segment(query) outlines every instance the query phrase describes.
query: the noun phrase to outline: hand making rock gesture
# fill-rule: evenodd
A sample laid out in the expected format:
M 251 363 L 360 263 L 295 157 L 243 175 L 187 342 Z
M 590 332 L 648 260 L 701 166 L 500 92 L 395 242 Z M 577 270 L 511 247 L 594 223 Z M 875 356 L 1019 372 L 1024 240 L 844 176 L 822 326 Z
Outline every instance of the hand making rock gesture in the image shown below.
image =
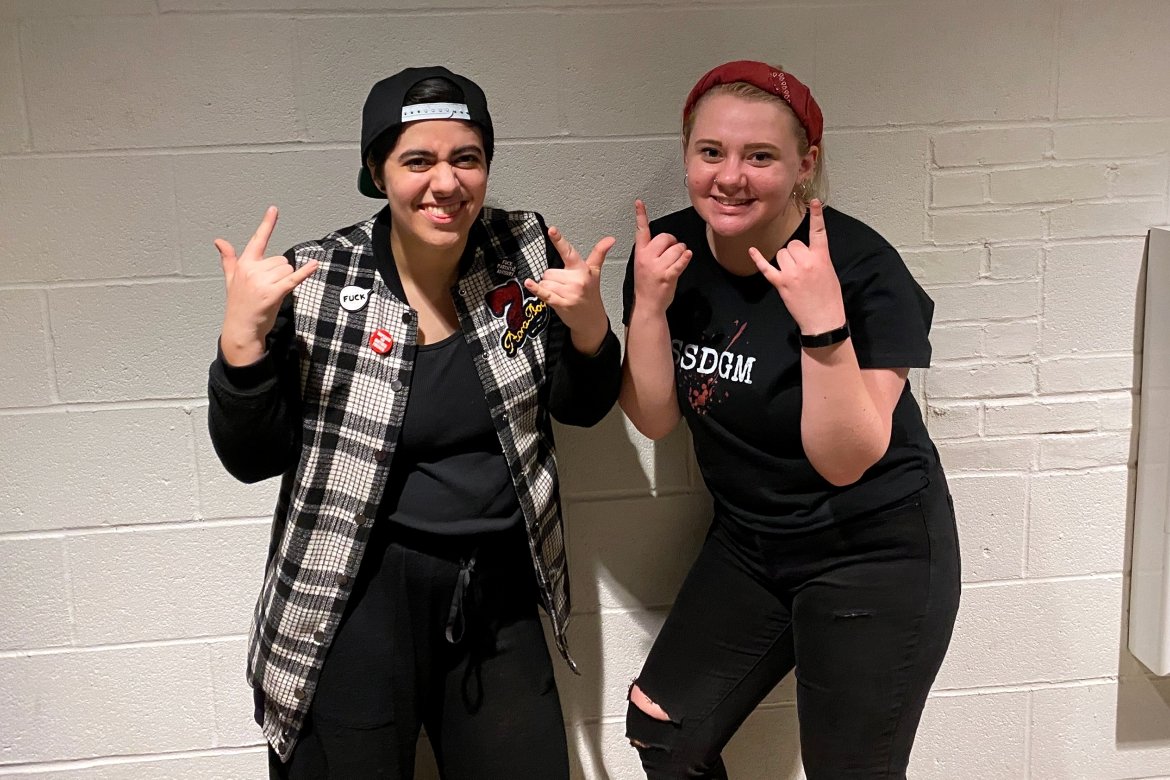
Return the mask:
M 582 260 L 578 252 L 556 227 L 549 227 L 548 235 L 563 261 L 563 268 L 547 269 L 539 282 L 529 279 L 524 282 L 525 288 L 551 307 L 570 330 L 574 344 L 581 351 L 592 354 L 601 344 L 608 330 L 608 320 L 601 297 L 600 282 L 601 269 L 607 254 L 616 241 L 613 237 L 604 237 L 595 245 L 587 258 Z
M 221 341 L 221 347 L 229 363 L 236 365 L 248 364 L 260 358 L 264 351 L 264 340 L 273 327 L 280 306 L 283 299 L 317 269 L 317 261 L 313 260 L 296 269 L 281 255 L 265 257 L 267 244 L 277 220 L 277 208 L 271 205 L 242 253 L 239 257 L 230 243 L 218 238 L 213 244 L 219 252 L 224 275 L 227 298 Z
M 634 258 L 634 290 L 636 305 L 649 308 L 654 314 L 663 314 L 673 300 L 679 278 L 693 256 L 691 250 L 669 233 L 662 233 L 652 238 L 645 203 L 639 199 L 635 201 L 635 214 L 636 224 Z
M 803 334 L 809 335 L 824 333 L 842 326 L 846 319 L 840 283 L 830 255 L 822 202 L 814 199 L 810 205 L 810 228 L 809 245 L 795 239 L 779 250 L 776 256 L 778 267 L 773 267 L 755 247 L 749 248 L 749 254 L 759 270 L 776 289 Z

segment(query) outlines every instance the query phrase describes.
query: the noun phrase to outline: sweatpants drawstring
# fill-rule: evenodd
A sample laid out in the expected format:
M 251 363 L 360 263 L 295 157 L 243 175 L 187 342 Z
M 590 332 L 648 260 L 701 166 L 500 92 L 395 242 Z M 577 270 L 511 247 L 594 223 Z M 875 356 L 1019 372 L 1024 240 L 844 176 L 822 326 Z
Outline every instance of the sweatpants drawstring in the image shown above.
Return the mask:
M 463 603 L 468 591 L 476 560 L 474 554 L 471 557 L 461 562 L 451 602 L 445 633 L 447 641 L 452 644 L 458 644 L 463 638 L 466 622 L 463 607 Z

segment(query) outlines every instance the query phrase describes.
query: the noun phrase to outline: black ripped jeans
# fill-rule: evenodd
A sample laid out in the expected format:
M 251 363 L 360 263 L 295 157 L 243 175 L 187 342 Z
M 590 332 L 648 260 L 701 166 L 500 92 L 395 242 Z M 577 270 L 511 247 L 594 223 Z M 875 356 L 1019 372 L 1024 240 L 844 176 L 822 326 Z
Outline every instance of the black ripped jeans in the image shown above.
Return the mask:
M 801 536 L 761 536 L 717 519 L 637 679 L 640 689 L 670 716 L 669 722 L 654 719 L 630 703 L 626 733 L 639 751 L 648 778 L 728 778 L 720 752 L 755 707 L 789 671 L 795 671 L 802 759 L 808 780 L 904 778 L 916 730 L 929 691 L 948 647 L 958 606 L 960 589 L 959 555 L 952 504 L 941 471 L 928 486 L 900 506 Z

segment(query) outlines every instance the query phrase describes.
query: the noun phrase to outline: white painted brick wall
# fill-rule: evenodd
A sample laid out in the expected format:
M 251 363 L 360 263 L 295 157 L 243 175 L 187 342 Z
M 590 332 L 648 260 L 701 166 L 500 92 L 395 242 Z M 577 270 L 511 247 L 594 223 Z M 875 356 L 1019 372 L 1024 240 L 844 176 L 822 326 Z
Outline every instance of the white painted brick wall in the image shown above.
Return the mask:
M 353 191 L 360 104 L 371 81 L 409 63 L 444 62 L 477 76 L 491 99 L 499 142 L 488 199 L 503 206 L 537 208 L 581 245 L 609 232 L 620 240 L 603 276 L 606 305 L 617 323 L 635 196 L 657 215 L 684 205 L 678 138 L 680 102 L 696 76 L 717 61 L 745 56 L 783 62 L 810 83 L 825 109 L 832 203 L 868 221 L 898 248 L 936 303 L 933 367 L 913 383 L 946 466 L 959 514 L 965 593 L 954 642 L 924 716 L 911 767 L 912 778 L 1098 780 L 1170 777 L 1170 689 L 1147 675 L 1125 650 L 1124 589 L 1137 392 L 1138 298 L 1145 227 L 1170 221 L 1170 5 L 1163 0 L 998 0 L 976 3 L 757 0 L 720 7 L 683 0 L 405 0 L 8 0 L 0 3 L 0 333 L 0 615 L 0 776 L 98 780 L 263 777 L 265 758 L 243 677 L 244 647 L 276 484 L 239 485 L 219 467 L 206 435 L 205 371 L 223 309 L 214 236 L 244 241 L 268 202 L 282 207 L 274 250 L 366 217 L 376 206 Z M 594 430 L 558 429 L 576 614 L 570 637 L 584 676 L 558 671 L 573 749 L 573 778 L 638 778 L 637 759 L 624 738 L 624 695 L 702 538 L 709 509 L 683 430 L 656 444 L 637 436 L 616 411 Z M 727 750 L 736 778 L 801 779 L 792 681 L 768 695 Z M 435 778 L 433 762 L 421 758 L 419 778 Z

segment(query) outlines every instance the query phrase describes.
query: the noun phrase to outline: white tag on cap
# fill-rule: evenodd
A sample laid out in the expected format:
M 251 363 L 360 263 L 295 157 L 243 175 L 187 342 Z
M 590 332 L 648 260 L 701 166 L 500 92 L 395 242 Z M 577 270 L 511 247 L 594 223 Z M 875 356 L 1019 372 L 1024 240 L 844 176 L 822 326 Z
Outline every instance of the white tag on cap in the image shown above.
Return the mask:
M 401 113 L 401 122 L 406 123 L 414 121 L 433 119 L 458 119 L 471 121 L 468 105 L 460 103 L 451 103 L 443 102 L 411 105 L 403 107 Z

